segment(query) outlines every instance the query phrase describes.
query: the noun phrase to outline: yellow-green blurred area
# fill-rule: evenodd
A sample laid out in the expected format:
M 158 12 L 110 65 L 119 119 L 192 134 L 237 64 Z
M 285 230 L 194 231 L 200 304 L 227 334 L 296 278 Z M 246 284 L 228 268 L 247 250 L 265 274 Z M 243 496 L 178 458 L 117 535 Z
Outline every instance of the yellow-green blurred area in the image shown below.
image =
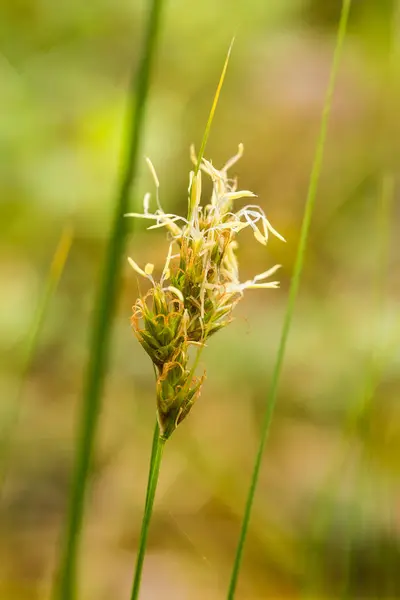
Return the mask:
M 305 265 L 251 521 L 237 599 L 400 598 L 400 489 L 399 218 L 397 179 L 400 147 L 400 20 L 395 0 L 354 0 L 343 54 Z M 231 36 L 237 36 L 206 153 L 218 168 L 244 143 L 244 156 L 234 169 L 240 188 L 253 190 L 271 222 L 288 242 L 271 239 L 266 248 L 244 232 L 239 253 L 242 281 L 280 262 L 281 290 L 249 290 L 238 307 L 234 323 L 211 339 L 200 361 L 208 376 L 199 402 L 166 446 L 144 568 L 142 598 L 175 600 L 220 599 L 225 597 L 262 423 L 291 278 L 341 4 L 340 0 L 227 0 L 192 2 L 169 0 L 165 3 L 160 41 L 149 101 L 139 176 L 130 203 L 140 210 L 144 192 L 156 190 L 143 156 L 150 156 L 160 180 L 160 198 L 165 211 L 186 213 L 190 143 L 199 144 Z M 0 377 L 0 434 L 5 436 L 15 402 L 29 332 L 57 242 L 66 223 L 72 221 L 76 233 L 65 271 L 47 312 L 37 351 L 25 382 L 1 496 L 0 529 L 0 600 L 47 599 L 58 556 L 71 479 L 90 326 L 113 209 L 126 122 L 129 82 L 138 62 L 148 3 L 131 0 L 2 0 L 0 7 L 0 208 L 1 212 Z M 102 600 L 129 598 L 142 513 L 155 412 L 154 377 L 151 364 L 130 329 L 131 308 L 138 294 L 137 276 L 125 260 L 82 539 L 79 570 L 80 598 Z M 142 220 L 129 237 L 127 252 L 140 266 L 152 261 L 161 270 L 168 247 L 163 230 L 147 231 Z

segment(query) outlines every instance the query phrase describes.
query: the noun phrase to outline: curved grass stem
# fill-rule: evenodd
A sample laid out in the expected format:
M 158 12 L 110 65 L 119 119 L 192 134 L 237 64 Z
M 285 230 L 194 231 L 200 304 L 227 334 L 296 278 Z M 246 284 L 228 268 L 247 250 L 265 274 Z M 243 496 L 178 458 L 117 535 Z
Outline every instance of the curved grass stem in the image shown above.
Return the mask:
M 131 600 L 137 600 L 139 596 L 143 566 L 147 543 L 149 529 L 158 481 L 161 462 L 165 440 L 157 434 L 157 438 L 154 437 L 149 473 L 148 486 L 146 494 L 145 506 L 139 542 L 139 546 L 136 561 L 135 571 L 131 595 Z M 158 424 L 155 429 L 158 431 Z
M 234 562 L 227 596 L 228 600 L 233 600 L 235 594 L 253 503 L 259 477 L 263 454 L 275 406 L 278 387 L 289 332 L 303 267 L 307 242 L 321 170 L 329 119 L 342 48 L 345 36 L 351 4 L 351 0 L 343 0 L 329 81 L 322 114 L 317 144 L 312 168 L 296 257 L 285 316 L 269 393 L 267 397 L 260 442 L 254 466 Z
M 121 165 L 120 182 L 118 186 L 113 223 L 105 260 L 95 311 L 90 344 L 90 357 L 87 369 L 78 436 L 76 459 L 73 475 L 68 518 L 65 537 L 57 580 L 53 592 L 54 598 L 61 600 L 72 600 L 75 596 L 77 555 L 83 518 L 84 504 L 92 453 L 100 408 L 100 401 L 107 364 L 112 318 L 115 309 L 126 237 L 128 229 L 128 220 L 123 217 L 128 210 L 130 191 L 136 175 L 140 144 L 142 135 L 151 73 L 158 35 L 163 0 L 151 0 L 142 52 L 137 74 L 132 83 L 130 97 L 129 121 L 124 155 Z

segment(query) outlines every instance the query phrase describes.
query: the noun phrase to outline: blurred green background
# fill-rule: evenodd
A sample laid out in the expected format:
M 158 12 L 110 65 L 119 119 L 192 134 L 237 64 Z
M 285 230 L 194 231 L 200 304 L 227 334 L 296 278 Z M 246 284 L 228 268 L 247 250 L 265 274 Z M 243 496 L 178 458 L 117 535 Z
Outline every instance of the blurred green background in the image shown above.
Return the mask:
M 396 241 L 400 234 L 396 177 L 399 167 L 400 107 L 399 13 L 395 0 L 354 1 L 336 92 L 311 235 L 275 413 L 255 503 L 237 597 L 245 599 L 280 598 L 400 598 L 400 448 L 399 257 Z M 212 339 L 201 361 L 208 374 L 201 400 L 166 447 L 144 571 L 142 599 L 219 599 L 225 597 L 287 298 L 341 2 L 337 0 L 223 0 L 198 3 L 170 0 L 166 4 L 147 117 L 143 154 L 151 157 L 160 179 L 163 207 L 182 214 L 186 211 L 190 143 L 199 144 L 231 35 L 237 37 L 206 154 L 220 167 L 242 141 L 246 152 L 236 169 L 241 187 L 255 192 L 273 225 L 287 238 L 286 245 L 273 238 L 266 249 L 244 233 L 239 255 L 243 280 L 280 262 L 281 290 L 249 291 L 238 308 L 235 323 Z M 92 2 L 33 0 L 2 0 L 0 7 L 0 209 L 1 213 L 0 376 L 0 436 L 4 434 L 15 400 L 28 333 L 54 250 L 66 221 L 74 222 L 75 239 L 61 283 L 48 311 L 37 352 L 26 381 L 0 508 L 0 598 L 6 600 L 46 599 L 53 574 L 68 495 L 83 374 L 88 358 L 88 333 L 114 200 L 126 108 L 128 83 L 139 56 L 147 3 L 134 0 L 96 0 Z M 152 365 L 131 332 L 129 318 L 138 293 L 135 275 L 125 266 L 86 514 L 80 566 L 81 599 L 105 600 L 129 597 L 143 505 L 155 410 Z M 129 241 L 129 253 L 139 263 L 163 264 L 167 246 L 163 232 L 148 232 L 140 221 Z M 137 207 L 153 183 L 143 160 L 131 203 Z

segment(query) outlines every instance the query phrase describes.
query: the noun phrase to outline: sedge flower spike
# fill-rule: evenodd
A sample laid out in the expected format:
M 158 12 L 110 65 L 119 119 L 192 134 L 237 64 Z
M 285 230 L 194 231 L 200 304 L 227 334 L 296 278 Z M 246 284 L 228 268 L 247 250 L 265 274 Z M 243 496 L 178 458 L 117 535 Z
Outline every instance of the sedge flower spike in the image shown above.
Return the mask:
M 281 266 L 276 265 L 244 282 L 240 282 L 237 255 L 237 234 L 245 228 L 252 229 L 256 241 L 266 246 L 270 233 L 285 242 L 283 237 L 273 228 L 260 206 L 250 203 L 235 212 L 234 201 L 244 198 L 254 198 L 255 194 L 247 190 L 237 190 L 237 180 L 229 178 L 228 171 L 242 156 L 244 146 L 240 144 L 237 153 L 218 171 L 210 161 L 203 158 L 198 171 L 191 171 L 189 178 L 187 217 L 164 212 L 159 199 L 159 180 L 150 159 L 146 159 L 155 183 L 157 209 L 150 213 L 150 194 L 145 194 L 142 213 L 129 213 L 125 216 L 146 219 L 152 222 L 148 229 L 166 228 L 171 242 L 159 282 L 153 276 L 154 265 L 148 263 L 142 269 L 132 258 L 127 259 L 136 273 L 151 281 L 151 287 L 147 294 L 137 300 L 133 308 L 132 325 L 136 336 L 156 367 L 157 414 L 162 438 L 167 439 L 183 419 L 187 416 L 200 392 L 204 377 L 196 378 L 189 366 L 189 348 L 192 344 L 200 349 L 204 347 L 209 337 L 230 323 L 232 311 L 247 289 L 277 288 L 280 282 L 268 280 Z M 202 205 L 202 178 L 204 173 L 212 180 L 212 193 L 208 204 Z M 197 159 L 193 148 L 191 148 L 192 162 L 196 165 Z

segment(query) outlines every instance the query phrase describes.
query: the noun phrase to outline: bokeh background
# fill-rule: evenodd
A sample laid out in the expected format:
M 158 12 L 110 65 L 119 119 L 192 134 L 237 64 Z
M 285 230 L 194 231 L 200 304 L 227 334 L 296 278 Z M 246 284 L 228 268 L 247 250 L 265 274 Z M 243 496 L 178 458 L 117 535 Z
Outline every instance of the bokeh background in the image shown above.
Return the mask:
M 356 0 L 353 4 L 336 92 L 307 257 L 253 513 L 237 597 L 245 599 L 280 598 L 400 598 L 400 488 L 399 219 L 397 175 L 399 167 L 400 107 L 399 15 L 395 0 Z M 166 1 L 160 43 L 151 91 L 142 154 L 150 156 L 160 178 L 162 204 L 174 213 L 186 211 L 190 143 L 199 144 L 231 35 L 237 37 L 206 154 L 218 166 L 236 152 L 238 142 L 244 142 L 245 154 L 235 170 L 242 188 L 254 190 L 273 225 L 286 237 L 286 245 L 273 238 L 266 249 L 243 233 L 240 260 L 243 280 L 281 262 L 281 290 L 249 291 L 238 308 L 235 322 L 212 339 L 201 361 L 208 374 L 201 400 L 167 445 L 153 519 L 143 580 L 142 599 L 219 599 L 225 597 L 282 324 L 341 4 L 339 0 Z M 69 490 L 84 369 L 88 360 L 88 335 L 113 205 L 124 131 L 129 79 L 137 64 L 148 3 L 134 0 L 99 0 L 83 3 L 76 0 L 2 0 L 0 7 L 0 208 L 1 212 L 0 375 L 0 432 L 4 437 L 17 393 L 28 334 L 56 244 L 66 223 L 73 222 L 75 238 L 62 279 L 47 313 L 36 354 L 25 382 L 0 504 L 0 599 L 9 600 L 46 599 L 56 563 Z M 155 410 L 152 366 L 130 330 L 129 317 L 138 292 L 136 276 L 125 266 L 86 513 L 79 574 L 81 598 L 103 600 L 129 597 L 142 511 Z M 167 246 L 163 232 L 147 232 L 140 222 L 129 240 L 129 253 L 139 263 L 163 264 Z M 154 184 L 143 159 L 131 201 L 136 207 Z

